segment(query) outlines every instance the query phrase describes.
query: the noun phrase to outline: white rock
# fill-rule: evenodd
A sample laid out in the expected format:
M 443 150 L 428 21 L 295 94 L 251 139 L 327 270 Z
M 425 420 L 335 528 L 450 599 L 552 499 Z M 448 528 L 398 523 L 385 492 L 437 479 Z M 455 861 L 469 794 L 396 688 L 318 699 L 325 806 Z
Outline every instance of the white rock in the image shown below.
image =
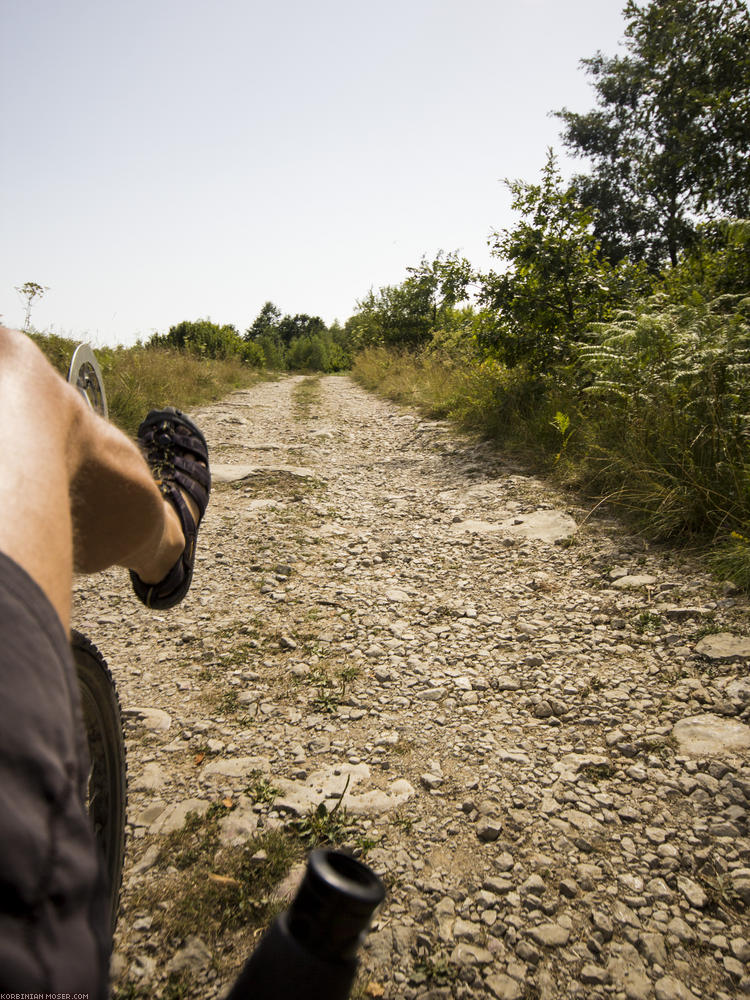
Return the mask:
M 160 732 L 164 732 L 168 731 L 171 725 L 171 717 L 167 712 L 160 709 L 148 707 L 136 707 L 134 706 L 123 711 L 123 715 L 126 719 L 131 718 L 138 721 L 151 731 Z
M 271 769 L 269 759 L 258 756 L 247 756 L 249 757 L 226 758 L 219 758 L 209 761 L 203 768 L 201 774 L 202 778 L 210 778 L 219 776 L 242 777 L 248 776 L 254 772 L 260 772 L 264 774 L 269 774 Z
M 727 752 L 740 752 L 750 750 L 750 727 L 735 720 L 723 718 L 710 713 L 689 717 L 681 720 L 673 726 L 672 734 L 678 742 L 682 753 L 700 757 L 718 755 Z
M 632 575 L 620 577 L 612 583 L 612 588 L 626 590 L 653 586 L 656 582 L 656 577 L 646 574 L 640 575 Z
M 210 806 L 210 802 L 202 799 L 189 799 L 166 808 L 152 824 L 149 829 L 150 834 L 167 834 L 179 829 L 183 826 L 189 813 L 196 813 L 203 816 Z
M 212 960 L 212 954 L 208 947 L 202 939 L 194 935 L 188 937 L 184 946 L 179 950 L 167 964 L 166 969 L 167 973 L 199 972 L 207 968 Z
M 734 635 L 730 633 L 719 633 L 706 636 L 697 643 L 695 647 L 696 652 L 714 661 L 728 661 L 750 659 L 750 639 Z

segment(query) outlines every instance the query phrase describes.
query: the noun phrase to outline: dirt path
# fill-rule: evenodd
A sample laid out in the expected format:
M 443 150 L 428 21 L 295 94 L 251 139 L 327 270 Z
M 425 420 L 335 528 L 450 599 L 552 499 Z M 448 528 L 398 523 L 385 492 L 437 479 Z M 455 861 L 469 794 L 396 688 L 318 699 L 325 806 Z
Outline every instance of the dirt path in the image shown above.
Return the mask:
M 75 622 L 99 643 L 113 667 L 127 714 L 131 781 L 128 861 L 114 969 L 123 996 L 217 996 L 241 962 L 251 936 L 228 923 L 216 933 L 217 896 L 210 921 L 196 902 L 192 928 L 185 920 L 184 880 L 198 869 L 197 817 L 227 855 L 335 800 L 349 781 L 341 810 L 328 820 L 328 830 L 361 852 L 390 885 L 389 896 L 369 938 L 358 996 L 544 998 L 728 998 L 750 992 L 750 843 L 747 812 L 750 795 L 750 696 L 747 604 L 711 581 L 696 564 L 650 547 L 605 519 L 583 521 L 586 512 L 505 462 L 485 445 L 366 394 L 345 377 L 267 382 L 199 412 L 219 479 L 246 478 L 216 485 L 200 542 L 195 584 L 187 602 L 167 615 L 144 612 L 121 573 L 108 573 L 79 585 Z M 200 878 L 215 892 L 241 890 L 209 867 Z M 266 872 L 271 847 L 266 845 L 250 860 Z M 193 810 L 191 834 L 171 834 Z

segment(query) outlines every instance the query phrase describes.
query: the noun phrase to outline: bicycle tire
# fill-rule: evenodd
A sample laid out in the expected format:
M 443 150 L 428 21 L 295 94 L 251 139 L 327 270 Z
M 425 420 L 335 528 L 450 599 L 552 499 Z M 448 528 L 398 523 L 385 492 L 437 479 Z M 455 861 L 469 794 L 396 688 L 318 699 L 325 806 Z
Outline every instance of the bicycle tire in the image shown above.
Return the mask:
M 106 419 L 108 415 L 108 408 L 102 373 L 93 351 L 88 343 L 81 343 L 75 350 L 71 361 L 67 381 L 76 388 L 86 401 L 91 409 Z
M 127 795 L 127 768 L 121 709 L 114 680 L 105 659 L 95 645 L 81 633 L 71 630 L 71 643 L 79 686 L 90 761 L 87 806 L 107 875 L 111 926 L 113 933 L 117 921 L 124 854 Z

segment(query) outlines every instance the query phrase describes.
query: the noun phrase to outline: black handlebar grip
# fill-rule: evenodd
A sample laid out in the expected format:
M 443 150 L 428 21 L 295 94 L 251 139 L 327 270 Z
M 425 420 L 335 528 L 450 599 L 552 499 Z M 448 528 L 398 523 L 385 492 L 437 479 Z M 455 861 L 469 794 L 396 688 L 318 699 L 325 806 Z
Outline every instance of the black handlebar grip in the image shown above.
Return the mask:
M 228 1000 L 347 1000 L 357 971 L 357 951 L 365 935 L 374 911 L 384 898 L 385 888 L 371 869 L 348 855 L 335 851 L 318 849 L 310 854 L 305 875 L 298 891 L 288 910 L 276 919 L 253 952 L 229 995 Z

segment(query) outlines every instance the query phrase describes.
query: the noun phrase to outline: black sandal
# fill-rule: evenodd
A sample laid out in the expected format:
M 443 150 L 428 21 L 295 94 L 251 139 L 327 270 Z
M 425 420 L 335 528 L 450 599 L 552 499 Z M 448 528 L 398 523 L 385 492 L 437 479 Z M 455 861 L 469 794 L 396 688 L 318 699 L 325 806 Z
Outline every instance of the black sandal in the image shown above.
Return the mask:
M 158 487 L 163 496 L 172 503 L 180 519 L 186 543 L 182 555 L 163 580 L 155 584 L 144 583 L 134 571 L 129 571 L 135 593 L 147 607 L 160 610 L 171 608 L 183 600 L 190 587 L 194 568 L 197 532 L 208 503 L 211 486 L 207 443 L 201 431 L 184 413 L 170 406 L 162 410 L 150 412 L 139 427 L 138 439 Z M 199 510 L 197 525 L 181 493 L 180 487 L 191 496 Z

